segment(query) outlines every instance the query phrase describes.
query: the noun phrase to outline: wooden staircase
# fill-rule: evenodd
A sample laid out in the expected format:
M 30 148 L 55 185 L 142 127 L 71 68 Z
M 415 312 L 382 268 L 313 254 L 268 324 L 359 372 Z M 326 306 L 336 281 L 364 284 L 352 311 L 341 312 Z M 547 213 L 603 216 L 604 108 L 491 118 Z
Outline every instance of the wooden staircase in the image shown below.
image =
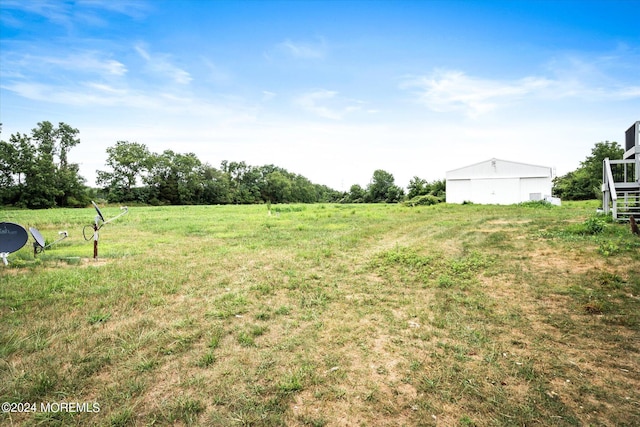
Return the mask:
M 640 189 L 633 191 L 618 192 L 617 196 L 616 217 L 615 219 L 628 221 L 630 215 L 632 216 L 640 222 Z
M 640 182 L 638 179 L 637 163 L 635 159 L 627 160 L 611 160 L 607 158 L 603 162 L 603 182 L 602 186 L 603 198 L 603 209 L 606 214 L 611 212 L 614 220 L 627 221 L 631 215 L 640 220 Z
M 603 162 L 603 182 L 602 186 L 603 200 L 603 209 L 606 214 L 611 212 L 614 220 L 628 221 L 630 216 L 640 221 L 640 121 L 636 121 L 625 133 L 625 152 L 622 160 L 611 160 L 607 157 Z

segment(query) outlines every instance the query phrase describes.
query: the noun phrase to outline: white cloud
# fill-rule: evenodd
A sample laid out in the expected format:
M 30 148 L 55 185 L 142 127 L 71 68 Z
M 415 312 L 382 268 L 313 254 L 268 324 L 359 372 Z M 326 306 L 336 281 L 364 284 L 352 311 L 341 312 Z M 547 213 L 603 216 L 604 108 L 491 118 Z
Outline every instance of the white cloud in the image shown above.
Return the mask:
M 202 61 L 207 71 L 207 76 L 210 81 L 216 84 L 227 84 L 232 80 L 232 76 L 220 66 L 209 59 L 205 57 L 202 57 Z
M 530 75 L 512 80 L 484 78 L 470 75 L 460 70 L 437 69 L 427 75 L 405 78 L 400 87 L 414 92 L 416 101 L 437 112 L 461 112 L 469 117 L 475 118 L 495 110 L 540 100 L 547 101 L 569 100 L 589 102 L 601 102 L 627 100 L 640 97 L 640 86 L 633 74 L 624 68 L 630 57 L 639 55 L 632 53 L 624 57 L 620 55 L 607 55 L 591 58 L 582 58 L 570 55 L 558 57 L 549 62 L 546 67 L 546 75 Z
M 318 42 L 313 43 L 305 42 L 295 42 L 288 39 L 277 45 L 278 50 L 286 52 L 289 55 L 301 59 L 322 59 L 326 56 L 327 50 L 327 46 L 323 39 Z
M 3 9 L 8 10 L 17 10 L 41 16 L 50 21 L 60 25 L 68 25 L 70 22 L 70 16 L 72 8 L 72 5 L 65 2 L 54 0 L 26 1 L 17 0 L 3 0 Z
M 553 85 L 552 81 L 544 78 L 528 77 L 513 81 L 505 81 L 485 79 L 471 77 L 460 71 L 452 70 L 437 70 L 429 75 L 410 79 L 403 83 L 402 88 L 415 88 L 418 101 L 433 110 L 438 112 L 461 111 L 471 117 L 475 117 L 504 106 L 529 95 L 539 93 Z
M 72 87 L 51 85 L 51 84 L 28 82 L 13 82 L 2 87 L 24 98 L 41 102 L 52 103 L 68 106 L 89 106 L 93 107 L 104 106 L 124 106 L 138 108 L 150 108 L 158 105 L 152 98 L 141 94 L 131 93 L 124 89 L 113 87 L 103 83 L 95 82 L 84 82 Z
M 115 94 L 124 94 L 125 90 L 117 88 L 114 87 L 106 84 L 94 82 L 85 82 L 84 85 L 89 88 L 108 93 Z
M 90 73 L 97 74 L 101 77 L 108 78 L 115 76 L 124 76 L 128 71 L 127 67 L 122 63 L 116 60 L 110 58 L 106 55 L 99 52 L 91 51 L 82 51 L 74 52 L 64 56 L 57 56 L 34 54 L 24 54 L 18 51 L 15 51 L 4 55 L 4 68 L 10 70 L 19 70 L 14 76 L 22 75 L 21 76 L 42 74 L 46 74 L 49 80 L 55 78 L 56 75 L 62 75 L 62 71 L 66 77 L 69 72 L 78 73 Z
M 301 107 L 305 110 L 325 118 L 334 119 L 340 119 L 342 115 L 324 106 L 319 105 L 320 102 L 334 98 L 338 93 L 334 91 L 320 90 L 315 91 L 303 94 L 295 100 L 295 104 Z
M 45 60 L 62 68 L 78 71 L 96 72 L 97 73 L 115 76 L 123 76 L 128 72 L 127 67 L 122 63 L 116 60 L 99 58 L 99 53 L 87 52 L 78 55 L 74 55 L 64 58 L 59 59 L 50 57 Z
M 138 53 L 141 57 L 147 61 L 149 61 L 151 60 L 151 56 L 150 55 L 147 51 L 142 45 L 143 44 L 138 44 L 134 46 L 134 48 Z
M 596 101 L 612 101 L 632 99 L 640 96 L 640 85 L 638 85 L 638 77 L 637 64 L 640 60 L 640 52 L 622 48 L 618 51 L 593 57 L 581 57 L 575 54 L 556 57 L 549 61 L 545 68 L 554 76 L 556 84 L 553 91 L 547 94 L 551 97 L 573 97 Z
M 121 0 L 117 1 L 109 0 L 78 0 L 77 3 L 79 7 L 83 7 L 89 9 L 93 9 L 97 11 L 108 11 L 135 18 L 141 18 L 145 16 L 151 8 L 148 3 L 142 0 Z
M 1 84 L 3 89 L 12 92 L 20 97 L 42 103 L 51 104 L 68 107 L 90 107 L 94 109 L 102 107 L 110 108 L 115 107 L 119 110 L 127 110 L 131 116 L 142 112 L 163 115 L 179 120 L 181 118 L 202 118 L 222 120 L 252 120 L 251 108 L 234 100 L 224 100 L 212 101 L 194 96 L 190 94 L 177 94 L 155 87 L 147 91 L 131 88 L 125 85 L 110 85 L 103 82 L 93 81 L 85 81 L 69 86 L 21 81 Z
M 149 10 L 148 4 L 140 0 L 122 0 L 118 1 L 108 0 L 79 0 L 72 2 L 57 0 L 39 0 L 35 1 L 13 0 L 2 0 L 2 6 L 5 11 L 19 11 L 40 16 L 51 22 L 63 27 L 70 29 L 77 25 L 107 26 L 109 22 L 104 19 L 104 12 L 110 12 L 134 18 L 142 18 Z M 5 24 L 16 27 L 22 27 L 22 21 L 14 18 L 11 14 L 2 14 L 2 19 Z
M 136 52 L 144 61 L 143 70 L 135 66 L 135 57 L 131 63 L 133 74 L 124 63 L 98 51 L 77 51 L 58 56 L 51 54 L 46 55 L 39 52 L 23 53 L 16 49 L 3 56 L 3 78 L 0 82 L 2 90 L 22 98 L 58 107 L 116 107 L 121 110 L 131 109 L 132 114 L 141 111 L 151 111 L 193 117 L 221 118 L 228 121 L 231 116 L 251 120 L 253 108 L 242 99 L 231 96 L 210 98 L 193 92 L 189 84 L 192 79 L 189 73 L 173 65 L 168 55 L 151 53 L 143 44 L 134 46 Z M 141 82 L 139 73 L 151 73 L 153 77 L 160 75 L 161 79 L 147 77 Z
M 166 76 L 178 84 L 185 85 L 189 84 L 192 80 L 190 73 L 178 67 L 171 62 L 169 55 L 163 54 L 157 54 L 151 55 L 143 45 L 144 44 L 138 44 L 133 47 L 146 62 L 149 70 L 154 73 Z
M 263 90 L 262 93 L 262 102 L 265 102 L 270 100 L 276 97 L 277 95 L 277 93 L 271 91 L 265 90 Z
M 348 114 L 360 110 L 360 106 L 361 102 L 340 97 L 338 92 L 324 89 L 320 89 L 305 93 L 294 99 L 294 104 L 309 112 L 321 117 L 334 120 L 341 120 Z

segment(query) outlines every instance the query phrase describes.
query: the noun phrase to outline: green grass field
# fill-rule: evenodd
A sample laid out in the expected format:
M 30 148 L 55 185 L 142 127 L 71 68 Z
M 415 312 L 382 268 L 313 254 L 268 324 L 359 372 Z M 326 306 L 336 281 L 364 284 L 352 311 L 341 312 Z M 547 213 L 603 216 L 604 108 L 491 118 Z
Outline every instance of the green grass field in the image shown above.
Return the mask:
M 0 266 L 0 402 L 12 403 L 0 416 L 0 425 L 121 426 L 133 425 L 466 426 L 640 426 L 640 239 L 630 233 L 628 224 L 614 224 L 594 216 L 598 202 L 566 203 L 561 207 L 449 205 L 411 208 L 399 205 L 274 205 L 270 216 L 265 206 L 138 207 L 101 229 L 98 260 L 93 260 L 93 245 L 82 237 L 82 227 L 93 223 L 94 209 L 34 211 L 0 210 L 0 220 L 37 227 L 49 242 L 56 239 L 60 230 L 68 230 L 70 237 L 34 259 L 31 243 L 9 257 L 10 266 Z M 63 401 L 91 405 L 92 412 L 57 409 Z M 25 412 L 17 403 L 36 404 L 36 412 Z M 106 218 L 119 214 L 118 207 L 104 207 Z

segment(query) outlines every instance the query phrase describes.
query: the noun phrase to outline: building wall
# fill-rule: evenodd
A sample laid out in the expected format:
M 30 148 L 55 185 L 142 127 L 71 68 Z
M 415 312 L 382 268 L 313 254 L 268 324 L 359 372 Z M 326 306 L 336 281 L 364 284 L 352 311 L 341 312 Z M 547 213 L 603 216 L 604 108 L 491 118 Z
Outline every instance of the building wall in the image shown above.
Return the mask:
M 536 200 L 531 197 L 532 194 L 540 194 L 541 198 L 537 200 L 539 200 L 553 196 L 552 195 L 552 177 L 546 178 L 524 178 L 520 180 L 520 202 L 531 200 Z
M 462 203 L 467 201 L 479 204 L 513 204 L 531 200 L 540 200 L 550 196 L 552 184 L 550 179 L 538 178 L 515 178 L 497 179 L 482 179 L 448 180 L 446 190 L 446 199 L 447 203 Z
M 479 204 L 513 204 L 531 200 L 540 200 L 551 196 L 552 184 L 551 168 L 493 159 L 485 162 L 448 172 L 447 173 L 446 202 L 451 203 L 461 203 L 468 201 Z
M 466 201 L 472 201 L 469 199 L 464 197 L 470 197 L 472 193 L 471 184 L 471 180 L 452 180 L 454 181 L 446 180 L 446 203 L 456 203 L 460 204 Z

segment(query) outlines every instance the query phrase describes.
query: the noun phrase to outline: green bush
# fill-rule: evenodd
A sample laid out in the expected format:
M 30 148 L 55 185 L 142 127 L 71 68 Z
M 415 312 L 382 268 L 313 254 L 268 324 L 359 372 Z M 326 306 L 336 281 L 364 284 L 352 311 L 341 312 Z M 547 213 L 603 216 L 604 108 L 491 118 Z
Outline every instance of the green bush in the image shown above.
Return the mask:
M 584 221 L 583 225 L 585 233 L 591 235 L 599 234 L 604 231 L 605 225 L 606 220 L 602 217 L 591 217 Z
M 403 203 L 407 206 L 413 207 L 414 206 L 426 206 L 438 204 L 443 202 L 443 199 L 429 194 L 430 195 L 425 195 L 417 196 Z
M 545 200 L 531 200 L 533 201 L 528 201 L 519 203 L 519 206 L 533 208 L 552 208 L 554 205 L 549 202 Z

